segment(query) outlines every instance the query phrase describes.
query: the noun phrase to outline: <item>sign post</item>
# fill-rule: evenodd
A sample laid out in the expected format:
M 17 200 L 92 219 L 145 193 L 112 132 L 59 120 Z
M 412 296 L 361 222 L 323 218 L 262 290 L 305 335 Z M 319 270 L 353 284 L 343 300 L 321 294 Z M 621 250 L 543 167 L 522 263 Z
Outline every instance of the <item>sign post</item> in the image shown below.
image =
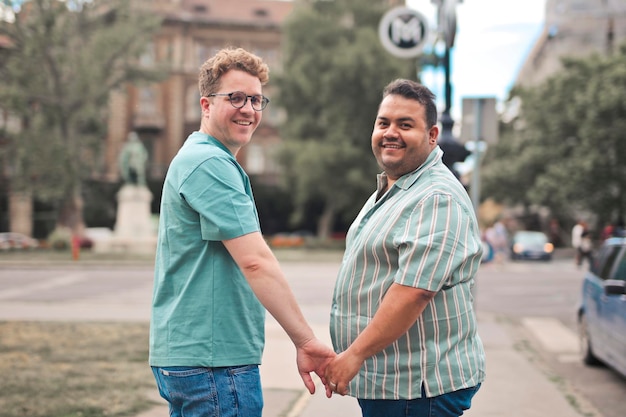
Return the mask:
M 496 100 L 494 97 L 481 97 L 477 98 L 464 98 L 462 103 L 463 119 L 461 135 L 461 139 L 472 153 L 473 157 L 473 166 L 470 192 L 476 212 L 480 203 L 481 183 L 481 163 L 488 144 L 495 144 L 498 139 L 498 124 L 495 106 Z

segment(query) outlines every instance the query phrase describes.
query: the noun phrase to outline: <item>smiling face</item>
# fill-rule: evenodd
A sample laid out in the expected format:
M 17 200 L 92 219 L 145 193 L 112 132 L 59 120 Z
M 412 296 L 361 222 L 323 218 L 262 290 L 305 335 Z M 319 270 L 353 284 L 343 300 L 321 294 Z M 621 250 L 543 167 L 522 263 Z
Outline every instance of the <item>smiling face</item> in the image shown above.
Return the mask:
M 234 155 L 251 140 L 252 135 L 261 121 L 262 113 L 253 110 L 249 98 L 243 107 L 239 109 L 233 107 L 227 96 L 218 96 L 214 97 L 201 97 L 202 118 L 200 131 L 214 137 L 227 147 Z M 260 79 L 244 71 L 236 70 L 230 70 L 221 76 L 219 89 L 216 93 L 223 94 L 240 91 L 250 96 L 262 94 L 262 85 Z
M 426 121 L 424 106 L 417 101 L 394 94 L 390 94 L 385 97 L 380 105 L 372 135 L 371 143 L 373 152 L 379 165 L 385 172 L 390 180 L 395 182 L 401 176 L 413 171 L 425 162 L 428 156 L 437 144 L 438 129 L 436 125 L 429 128 Z

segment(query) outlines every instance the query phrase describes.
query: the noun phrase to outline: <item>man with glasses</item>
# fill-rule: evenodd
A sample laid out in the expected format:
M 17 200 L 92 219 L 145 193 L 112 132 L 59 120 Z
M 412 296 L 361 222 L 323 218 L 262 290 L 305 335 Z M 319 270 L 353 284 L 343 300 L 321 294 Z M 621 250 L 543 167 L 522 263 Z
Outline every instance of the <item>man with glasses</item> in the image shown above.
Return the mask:
M 168 401 L 171 416 L 199 417 L 214 416 L 261 416 L 263 401 L 258 367 L 263 353 L 265 308 L 269 311 L 290 337 L 296 348 L 298 370 L 305 385 L 312 394 L 315 390 L 310 371 L 322 376 L 326 365 L 336 354 L 316 338 L 298 306 L 275 257 L 263 239 L 248 176 L 236 160 L 237 152 L 249 142 L 262 117 L 262 111 L 270 101 L 262 93 L 262 86 L 268 82 L 268 66 L 258 57 L 240 48 L 221 50 L 201 66 L 199 77 L 202 115 L 200 129 L 190 135 L 171 163 L 164 183 L 161 206 L 150 333 L 150 362 L 161 396 Z

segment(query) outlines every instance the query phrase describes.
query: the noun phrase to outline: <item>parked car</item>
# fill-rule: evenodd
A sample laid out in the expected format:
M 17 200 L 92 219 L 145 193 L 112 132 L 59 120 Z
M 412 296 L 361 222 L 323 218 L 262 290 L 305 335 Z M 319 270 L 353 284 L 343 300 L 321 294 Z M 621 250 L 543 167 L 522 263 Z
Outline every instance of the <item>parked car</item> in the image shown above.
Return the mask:
M 606 364 L 626 377 L 626 238 L 611 238 L 606 240 L 594 256 L 589 270 L 585 273 L 582 288 L 581 304 L 577 312 L 577 318 L 582 359 L 585 364 L 589 365 Z
M 6 232 L 4 233 L 0 233 L 0 250 L 33 249 L 39 247 L 39 242 L 35 239 L 20 233 L 10 232 Z
M 544 260 L 548 261 L 552 259 L 554 247 L 545 233 L 538 231 L 525 231 L 518 231 L 513 234 L 511 241 L 511 247 L 510 256 L 512 260 L 521 260 L 525 259 L 534 260 Z

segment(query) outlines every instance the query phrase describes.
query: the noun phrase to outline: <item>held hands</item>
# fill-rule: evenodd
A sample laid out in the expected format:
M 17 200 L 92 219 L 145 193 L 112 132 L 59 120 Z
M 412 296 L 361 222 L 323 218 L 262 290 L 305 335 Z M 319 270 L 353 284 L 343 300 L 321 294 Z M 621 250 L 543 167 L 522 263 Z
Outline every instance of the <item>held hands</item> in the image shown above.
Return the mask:
M 315 372 L 321 379 L 325 386 L 327 386 L 324 376 L 325 370 L 327 366 L 336 355 L 334 351 L 317 339 L 312 339 L 301 346 L 296 348 L 297 354 L 297 366 L 301 377 L 310 394 L 314 394 L 315 390 L 315 384 L 312 379 L 310 373 Z
M 356 375 L 362 365 L 363 361 L 354 355 L 351 355 L 348 350 L 336 356 L 326 368 L 325 373 L 325 378 L 322 379 L 326 389 L 326 395 L 329 399 L 334 392 L 342 396 L 348 394 L 348 384 Z

